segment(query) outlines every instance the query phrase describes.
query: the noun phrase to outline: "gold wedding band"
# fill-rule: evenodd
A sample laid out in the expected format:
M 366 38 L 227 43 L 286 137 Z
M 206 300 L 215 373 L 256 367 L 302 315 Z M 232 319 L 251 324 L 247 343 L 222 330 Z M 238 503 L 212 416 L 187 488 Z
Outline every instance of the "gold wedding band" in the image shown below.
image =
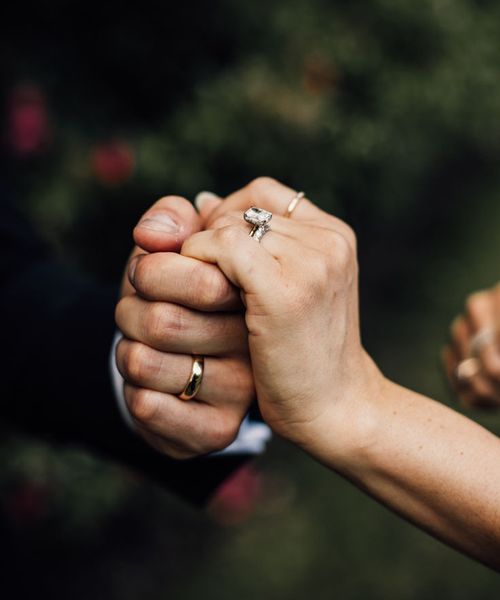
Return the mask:
M 293 212 L 305 195 L 303 191 L 300 191 L 293 197 L 288 206 L 285 213 L 284 217 L 286 218 L 290 218 Z
M 193 399 L 199 391 L 202 381 L 204 370 L 204 357 L 200 355 L 193 355 L 192 370 L 189 378 L 183 390 L 178 396 L 181 400 L 185 401 Z

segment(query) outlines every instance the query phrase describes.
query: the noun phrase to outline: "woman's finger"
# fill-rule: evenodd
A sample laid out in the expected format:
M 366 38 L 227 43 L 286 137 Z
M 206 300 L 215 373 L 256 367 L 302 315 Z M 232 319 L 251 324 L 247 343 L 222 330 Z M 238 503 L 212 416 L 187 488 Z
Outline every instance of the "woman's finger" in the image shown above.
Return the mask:
M 117 326 L 127 338 L 140 342 L 161 351 L 183 354 L 196 354 L 216 356 L 236 354 L 247 355 L 247 331 L 243 315 L 239 313 L 204 313 L 175 304 L 159 302 L 149 302 L 136 295 L 123 297 L 116 307 L 115 315 Z
M 288 207 L 296 195 L 296 191 L 269 177 L 259 177 L 241 189 L 227 197 L 209 216 L 205 224 L 207 228 L 211 228 L 214 221 L 223 214 L 230 211 L 244 211 L 253 206 L 262 208 L 280 216 L 285 216 Z M 306 198 L 302 198 L 290 216 L 291 220 L 321 222 L 328 219 L 332 222 L 337 222 L 341 227 L 343 222 L 323 211 Z
M 147 255 L 139 255 L 130 262 L 129 271 L 129 277 L 130 281 L 139 295 L 145 299 L 163 302 L 168 302 L 203 311 L 216 311 L 239 310 L 243 308 L 238 290 L 234 287 L 216 266 L 174 253 L 156 253 Z
M 259 290 L 267 291 L 274 279 L 280 276 L 281 270 L 280 263 L 263 245 L 250 237 L 247 225 L 242 219 L 241 223 L 223 227 L 219 229 L 204 231 L 193 235 L 184 243 L 181 251 L 182 255 L 217 265 L 231 282 L 246 293 L 255 293 Z
M 281 238 L 276 238 L 273 234 L 278 234 L 296 243 L 295 247 L 306 247 L 328 254 L 332 251 L 334 238 L 340 236 L 355 252 L 356 244 L 354 232 L 347 226 L 341 227 L 325 218 L 323 222 L 312 224 L 311 222 L 295 221 L 274 215 L 269 222 L 270 230 L 262 239 L 261 244 L 275 257 L 283 254 L 283 245 L 272 243 Z M 245 221 L 244 214 L 238 211 L 230 211 L 218 217 L 213 223 L 213 229 L 219 229 L 231 225 L 243 227 L 249 234 L 253 226 Z
M 183 390 L 190 376 L 192 367 L 192 356 L 160 352 L 141 343 L 132 341 L 125 338 L 118 343 L 116 351 L 116 358 L 118 369 L 126 381 L 136 386 L 178 396 Z M 248 360 L 240 358 L 219 358 L 207 357 L 204 361 L 204 370 L 200 388 L 196 396 L 197 401 L 217 406 L 231 405 L 233 404 L 249 406 L 255 395 L 251 367 Z

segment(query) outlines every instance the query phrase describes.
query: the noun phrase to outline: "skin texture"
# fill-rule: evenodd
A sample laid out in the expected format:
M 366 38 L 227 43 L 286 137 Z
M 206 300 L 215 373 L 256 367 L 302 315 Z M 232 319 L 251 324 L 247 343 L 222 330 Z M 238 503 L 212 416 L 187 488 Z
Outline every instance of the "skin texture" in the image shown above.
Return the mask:
M 179 416 L 185 437 L 199 432 L 196 410 L 205 403 L 213 409 L 226 408 L 214 399 L 233 397 L 233 388 L 238 391 L 236 371 L 232 368 L 214 375 L 225 363 L 213 363 L 200 401 L 182 403 L 168 392 L 180 384 L 181 359 L 169 357 L 161 331 L 170 331 L 171 317 L 158 316 L 162 310 L 169 316 L 172 299 L 180 303 L 182 294 L 191 295 L 187 303 L 203 315 L 183 314 L 174 336 L 176 354 L 182 354 L 179 331 L 186 329 L 187 353 L 205 347 L 215 354 L 213 360 L 227 361 L 230 357 L 217 354 L 220 335 L 246 376 L 252 376 L 260 408 L 265 419 L 275 432 L 300 446 L 314 458 L 339 473 L 397 513 L 452 546 L 494 568 L 500 569 L 500 469 L 500 441 L 479 425 L 436 402 L 386 380 L 361 345 L 358 306 L 356 239 L 350 227 L 303 199 L 289 220 L 281 217 L 295 192 L 275 181 L 262 177 L 223 201 L 209 201 L 200 212 L 207 230 L 195 232 L 184 240 L 175 268 L 171 256 L 167 259 L 176 271 L 175 293 L 168 289 L 174 285 L 161 268 L 145 268 L 151 256 L 142 257 L 130 279 L 138 291 L 135 304 L 123 299 L 117 313 L 118 323 L 131 339 L 118 349 L 118 364 L 129 381 L 135 368 L 135 393 L 145 395 L 138 403 L 128 394 L 129 407 L 142 428 L 168 441 L 172 437 L 171 422 Z M 202 294 L 212 298 L 211 311 L 207 305 L 193 307 L 189 276 L 182 278 L 184 265 L 192 275 L 194 262 L 199 261 L 208 268 L 216 267 L 228 280 L 233 292 L 214 275 L 213 289 Z M 242 220 L 242 211 L 253 205 L 273 211 L 272 229 L 259 244 L 248 236 L 250 227 Z M 159 346 L 154 354 L 139 353 L 120 364 L 127 345 Z M 241 335 L 241 321 L 235 326 L 234 311 L 246 328 L 245 344 L 230 337 Z M 189 330 L 195 318 L 200 332 L 198 343 Z M 228 322 L 225 331 L 221 333 L 220 314 Z M 200 327 L 216 336 L 215 342 L 202 332 Z M 150 360 L 150 370 L 140 370 Z M 245 308 L 238 305 L 238 294 Z M 232 392 L 224 397 L 223 388 Z M 151 304 L 147 309 L 139 301 Z
M 451 343 L 443 350 L 443 363 L 450 383 L 465 407 L 498 408 L 500 405 L 500 340 L 498 334 L 500 330 L 500 284 L 490 289 L 479 291 L 469 296 L 466 302 L 464 312 L 453 321 L 450 330 Z M 492 335 L 474 355 L 478 362 L 478 372 L 471 377 L 459 380 L 456 375 L 457 366 L 461 361 L 471 357 L 472 353 L 472 342 L 475 335 L 484 330 L 497 331 L 497 336 Z

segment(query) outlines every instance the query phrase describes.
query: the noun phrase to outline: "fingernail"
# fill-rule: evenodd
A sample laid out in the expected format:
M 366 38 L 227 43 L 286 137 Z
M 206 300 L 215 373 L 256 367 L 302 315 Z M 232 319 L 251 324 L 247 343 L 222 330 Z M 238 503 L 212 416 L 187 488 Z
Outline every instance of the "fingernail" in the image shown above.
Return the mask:
M 207 201 L 220 198 L 215 194 L 208 191 L 200 191 L 196 196 L 194 200 L 194 204 L 199 213 L 203 206 Z
M 140 254 L 139 256 L 136 256 L 130 261 L 128 271 L 128 277 L 133 286 L 134 284 L 134 279 L 136 268 L 140 258 Z
M 147 215 L 136 226 L 155 231 L 172 234 L 180 232 L 178 224 L 174 221 L 170 215 L 164 212 L 157 212 L 155 213 L 151 213 Z

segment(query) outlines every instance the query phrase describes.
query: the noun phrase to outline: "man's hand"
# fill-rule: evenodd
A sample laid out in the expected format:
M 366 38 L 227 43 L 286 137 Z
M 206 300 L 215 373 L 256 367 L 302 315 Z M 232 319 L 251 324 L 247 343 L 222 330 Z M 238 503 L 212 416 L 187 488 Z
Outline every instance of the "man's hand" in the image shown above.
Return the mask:
M 133 231 L 137 245 L 132 254 L 122 286 L 122 295 L 116 310 L 116 321 L 125 338 L 118 344 L 116 355 L 117 365 L 125 380 L 124 392 L 127 406 L 139 432 L 152 446 L 174 458 L 187 458 L 223 449 L 236 438 L 240 425 L 254 397 L 253 380 L 248 357 L 247 336 L 239 293 L 222 274 L 216 266 L 183 257 L 178 253 L 185 239 L 203 227 L 202 219 L 187 200 L 177 197 L 167 197 L 159 201 L 148 210 Z M 187 402 L 178 398 L 190 375 L 193 353 L 205 356 L 205 367 L 201 386 L 195 400 Z M 201 216 L 208 215 L 221 201 L 206 194 Z
M 500 406 L 500 339 L 499 335 L 500 315 L 500 284 L 490 289 L 473 293 L 467 300 L 464 313 L 454 320 L 451 327 L 451 343 L 443 350 L 443 362 L 449 381 L 464 405 L 470 407 L 483 407 L 494 408 Z

